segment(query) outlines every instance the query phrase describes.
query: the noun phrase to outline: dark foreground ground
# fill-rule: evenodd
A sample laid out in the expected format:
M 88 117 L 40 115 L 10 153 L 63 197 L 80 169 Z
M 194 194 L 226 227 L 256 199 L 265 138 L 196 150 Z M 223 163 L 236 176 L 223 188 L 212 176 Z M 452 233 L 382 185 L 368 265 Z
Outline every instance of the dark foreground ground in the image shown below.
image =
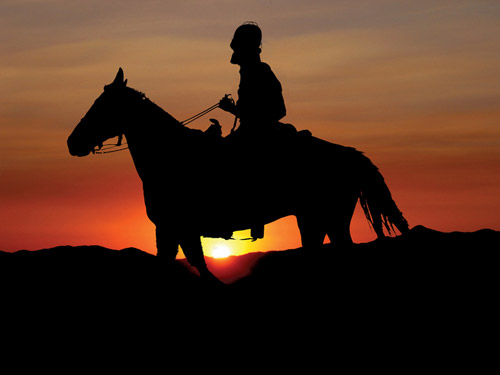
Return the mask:
M 242 262 L 254 262 L 249 274 L 224 286 L 205 283 L 181 261 L 168 270 L 152 255 L 133 248 L 117 251 L 95 246 L 68 247 L 0 254 L 0 277 L 2 292 L 2 320 L 9 328 L 65 332 L 65 326 L 74 338 L 96 329 L 101 333 L 107 330 L 116 334 L 162 332 L 161 338 L 171 340 L 174 333 L 190 340 L 207 331 L 228 343 L 234 342 L 234 336 L 249 343 L 253 340 L 260 349 L 280 338 L 307 346 L 322 340 L 328 348 L 334 342 L 345 348 L 354 345 L 363 345 L 400 354 L 406 346 L 411 345 L 412 360 L 417 362 L 416 356 L 443 358 L 444 352 L 464 353 L 481 352 L 483 362 L 497 347 L 486 342 L 497 341 L 499 285 L 500 232 L 485 230 L 472 233 L 441 233 L 418 225 L 405 235 L 356 245 L 347 249 L 332 248 L 329 244 L 316 251 L 301 249 L 264 253 L 242 258 Z

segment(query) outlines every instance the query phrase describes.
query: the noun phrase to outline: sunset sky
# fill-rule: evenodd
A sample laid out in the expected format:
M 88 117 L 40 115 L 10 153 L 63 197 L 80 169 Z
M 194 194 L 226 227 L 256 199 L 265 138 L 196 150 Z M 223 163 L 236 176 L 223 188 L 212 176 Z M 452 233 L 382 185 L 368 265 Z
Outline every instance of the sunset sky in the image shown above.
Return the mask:
M 138 89 L 180 121 L 218 102 L 226 92 L 236 96 L 239 80 L 238 67 L 229 63 L 231 52 L 229 44 L 236 27 L 246 21 L 256 21 L 263 30 L 262 60 L 269 63 L 283 85 L 288 114 L 285 120 L 300 129 L 310 129 L 315 136 L 364 151 L 380 169 L 394 197 L 412 227 L 419 224 L 441 231 L 472 231 L 484 228 L 500 229 L 500 1 L 496 0 L 361 0 L 230 0 L 119 0 L 0 0 L 0 250 L 38 249 L 62 245 L 96 244 L 117 249 L 133 246 L 155 254 L 154 226 L 146 217 L 141 185 L 128 152 L 78 158 L 68 155 L 66 138 L 121 66 L 130 86 Z M 300 240 L 294 218 L 286 218 L 266 227 L 266 239 L 257 242 L 204 240 L 206 256 L 219 244 L 231 247 L 233 254 L 300 247 Z M 358 207 L 351 229 L 355 242 L 372 241 L 375 237 Z M 218 109 L 210 115 L 219 119 L 227 135 L 233 118 Z M 204 129 L 210 124 L 206 117 L 189 126 Z M 235 188 L 221 183 L 220 194 Z M 201 181 L 200 195 L 205 184 L 219 181 Z M 322 178 L 330 179 L 328 170 Z

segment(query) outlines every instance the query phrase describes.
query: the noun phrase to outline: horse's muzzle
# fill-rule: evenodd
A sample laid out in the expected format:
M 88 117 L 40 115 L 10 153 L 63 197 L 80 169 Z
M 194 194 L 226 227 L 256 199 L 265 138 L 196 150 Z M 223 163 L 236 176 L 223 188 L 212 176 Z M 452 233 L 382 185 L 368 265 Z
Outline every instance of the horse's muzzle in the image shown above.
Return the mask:
M 87 147 L 80 142 L 78 142 L 75 138 L 73 134 L 68 137 L 67 143 L 69 152 L 72 156 L 76 156 L 81 157 L 89 155 L 92 150 L 92 149 L 87 146 Z

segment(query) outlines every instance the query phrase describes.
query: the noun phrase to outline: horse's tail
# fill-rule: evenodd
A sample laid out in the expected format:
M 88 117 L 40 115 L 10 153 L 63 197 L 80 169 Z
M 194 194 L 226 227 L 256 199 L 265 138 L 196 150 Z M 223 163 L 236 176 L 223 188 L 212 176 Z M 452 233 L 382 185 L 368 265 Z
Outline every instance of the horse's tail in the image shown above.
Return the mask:
M 408 223 L 394 201 L 381 173 L 368 157 L 360 153 L 360 174 L 360 203 L 366 217 L 372 226 L 379 238 L 384 237 L 383 228 L 384 226 L 390 235 L 394 231 L 395 226 L 401 234 L 409 231 L 409 227 Z

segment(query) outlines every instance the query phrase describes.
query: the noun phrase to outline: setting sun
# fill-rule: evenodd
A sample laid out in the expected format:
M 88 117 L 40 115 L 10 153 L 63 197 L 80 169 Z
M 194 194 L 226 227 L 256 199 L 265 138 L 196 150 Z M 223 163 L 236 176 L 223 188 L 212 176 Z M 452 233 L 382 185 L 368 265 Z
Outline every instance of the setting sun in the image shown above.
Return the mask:
M 228 246 L 222 245 L 218 245 L 212 249 L 212 257 L 215 258 L 225 258 L 231 255 L 231 250 Z

